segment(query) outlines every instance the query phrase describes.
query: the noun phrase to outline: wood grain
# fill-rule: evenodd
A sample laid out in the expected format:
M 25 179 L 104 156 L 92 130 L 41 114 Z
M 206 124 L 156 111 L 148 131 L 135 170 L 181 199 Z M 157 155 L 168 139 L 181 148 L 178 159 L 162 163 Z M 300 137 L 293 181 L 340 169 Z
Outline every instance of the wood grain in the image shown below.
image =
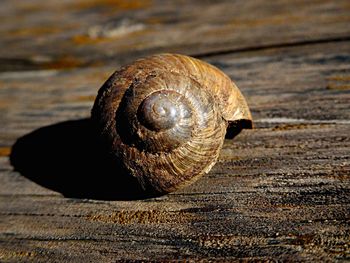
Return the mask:
M 40 6 L 34 1 L 12 4 L 4 0 L 4 7 L 0 12 L 8 23 L 0 28 L 7 33 L 23 26 L 23 21 L 29 21 L 28 27 L 46 21 L 55 22 L 51 12 L 69 7 L 70 12 L 62 12 L 62 26 L 78 21 L 86 24 L 75 30 L 84 32 L 94 23 L 106 21 L 116 12 L 116 16 L 125 17 L 130 12 L 141 21 L 146 18 L 157 26 L 158 34 L 165 31 L 163 50 L 208 54 L 202 58 L 219 67 L 232 78 L 248 100 L 255 122 L 255 130 L 245 130 L 233 140 L 226 140 L 218 162 L 209 174 L 185 189 L 162 197 L 140 200 L 106 200 L 65 197 L 45 180 L 41 186 L 13 169 L 8 157 L 16 140 L 38 128 L 54 130 L 46 140 L 60 142 L 62 135 L 69 136 L 69 130 L 57 130 L 51 125 L 72 119 L 71 126 L 88 117 L 97 91 L 107 77 L 122 63 L 139 54 L 130 43 L 144 38 L 147 47 L 141 47 L 141 54 L 157 51 L 160 44 L 149 39 L 155 32 L 137 36 L 126 35 L 119 41 L 93 43 L 80 48 L 68 47 L 55 31 L 42 42 L 26 43 L 18 38 L 7 36 L 1 39 L 0 45 L 9 47 L 12 52 L 0 56 L 12 58 L 2 66 L 0 81 L 0 262 L 68 262 L 181 261 L 279 260 L 284 261 L 347 261 L 350 257 L 350 156 L 350 81 L 350 41 L 332 39 L 350 35 L 346 25 L 349 6 L 346 1 L 313 1 L 307 4 L 301 1 L 294 5 L 281 1 L 271 4 L 261 1 L 212 4 L 185 3 L 179 9 L 194 5 L 198 6 L 197 19 L 193 20 L 190 12 L 173 11 L 173 4 L 168 3 L 154 7 L 157 2 L 151 2 L 144 6 L 144 1 L 129 7 L 123 0 L 115 8 L 123 9 L 123 14 L 90 1 L 73 8 L 71 2 L 47 1 Z M 41 47 L 45 56 L 60 56 L 63 51 L 75 58 L 91 52 L 90 60 L 103 61 L 100 65 L 76 64 L 42 68 L 44 62 L 28 64 Z M 173 41 L 167 38 L 173 31 L 192 28 L 199 24 L 214 32 L 220 27 L 224 32 L 221 36 L 206 34 L 200 40 L 197 34 L 206 30 L 199 28 L 188 46 L 182 43 L 183 37 Z M 55 148 L 43 153 L 38 152 L 44 145 L 34 145 L 23 155 L 33 161 L 38 156 L 51 155 L 56 158 Z M 249 22 L 238 27 L 220 26 L 223 20 L 238 19 L 233 13 Z M 52 160 L 54 166 L 45 170 L 48 179 L 65 164 L 62 159 Z M 285 47 L 282 43 L 319 38 L 330 40 Z M 84 179 L 81 179 L 81 186 L 74 184 L 75 196 L 84 191 Z M 223 9 L 230 10 L 231 15 L 205 16 L 208 12 L 221 13 Z M 71 144 L 65 144 L 58 150 L 69 153 L 74 152 Z M 74 171 L 86 170 L 82 163 L 72 161 Z M 105 55 L 102 47 L 112 44 L 114 52 Z M 22 14 L 25 20 L 14 21 L 13 12 Z M 74 28 L 61 30 L 62 35 L 75 34 Z M 286 21 L 280 17 L 293 13 L 297 18 Z M 61 178 L 68 188 L 75 178 Z M 269 48 L 250 50 L 252 46 L 271 45 Z M 117 45 L 123 41 L 131 46 L 123 50 Z M 242 47 L 249 48 L 243 52 L 225 52 Z M 37 159 L 32 168 L 37 169 L 41 159 Z M 258 31 L 272 37 L 260 38 Z M 242 41 L 235 37 L 239 31 Z M 20 60 L 14 64 L 14 57 L 27 61 Z M 77 174 L 77 178 L 83 178 L 85 174 Z M 96 178 L 103 178 L 103 174 L 96 174 Z M 196 48 L 199 41 L 206 43 Z M 153 15 L 161 20 L 152 21 Z M 119 58 L 111 61 L 108 56 Z M 16 47 L 11 45 L 17 39 Z M 57 40 L 57 46 L 51 44 Z
M 0 50 L 0 57 L 6 61 L 0 66 L 7 70 L 40 68 L 45 69 L 85 66 L 96 66 L 108 63 L 129 62 L 137 57 L 160 52 L 177 52 L 191 55 L 204 56 L 219 52 L 228 52 L 280 45 L 348 39 L 350 35 L 350 5 L 348 0 L 329 1 L 325 0 L 295 1 L 282 0 L 276 1 L 255 0 L 249 1 L 220 1 L 214 4 L 209 1 L 160 1 L 92 0 L 62 1 L 54 0 L 43 2 L 39 0 L 16 1 L 4 0 L 0 12 L 1 32 L 0 46 L 7 47 Z

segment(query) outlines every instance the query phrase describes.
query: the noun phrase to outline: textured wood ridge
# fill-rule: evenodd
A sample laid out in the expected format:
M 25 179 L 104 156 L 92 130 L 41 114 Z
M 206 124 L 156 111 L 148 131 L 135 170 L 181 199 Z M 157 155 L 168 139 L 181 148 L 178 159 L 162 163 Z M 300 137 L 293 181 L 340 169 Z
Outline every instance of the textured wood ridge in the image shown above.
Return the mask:
M 181 1 L 177 3 L 106 1 L 40 1 L 24 1 L 17 3 L 3 0 L 1 9 L 0 78 L 0 262 L 46 262 L 50 261 L 85 262 L 105 262 L 138 260 L 163 262 L 180 260 L 199 261 L 267 260 L 310 261 L 346 261 L 350 259 L 350 41 L 350 6 L 348 1 L 268 1 L 231 1 L 212 4 L 208 1 Z M 209 174 L 183 190 L 153 199 L 131 200 L 127 182 L 102 183 L 106 169 L 96 172 L 103 161 L 93 150 L 99 148 L 91 141 L 88 117 L 98 89 L 109 75 L 121 64 L 138 56 L 161 51 L 179 52 L 196 55 L 220 68 L 233 79 L 248 101 L 255 123 L 255 130 L 245 130 L 233 140 L 226 140 L 217 163 Z M 12 145 L 21 137 L 12 161 L 21 172 L 15 171 L 9 160 Z M 113 31 L 110 24 L 127 18 L 127 22 Z M 107 192 L 122 192 L 112 198 Z

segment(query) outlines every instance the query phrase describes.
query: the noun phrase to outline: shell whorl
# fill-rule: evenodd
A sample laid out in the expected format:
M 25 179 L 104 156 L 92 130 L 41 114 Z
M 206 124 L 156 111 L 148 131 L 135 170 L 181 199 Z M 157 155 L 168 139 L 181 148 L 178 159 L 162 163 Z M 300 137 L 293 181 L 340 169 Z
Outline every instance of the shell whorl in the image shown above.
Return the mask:
M 216 161 L 223 143 L 228 122 L 243 119 L 252 119 L 246 103 L 240 92 L 228 77 L 216 68 L 204 62 L 182 55 L 162 54 L 139 60 L 114 73 L 101 88 L 95 102 L 92 112 L 92 117 L 98 125 L 101 135 L 109 146 L 111 151 L 124 165 L 129 173 L 137 178 L 142 187 L 160 193 L 170 192 L 193 181 L 199 176 L 209 171 Z
M 169 91 L 158 91 L 151 94 L 143 100 L 138 110 L 138 119 L 142 125 L 151 130 L 160 132 L 175 127 L 180 120 L 188 118 L 190 115 L 190 110 L 188 105 L 181 100 L 183 96 L 177 92 Z

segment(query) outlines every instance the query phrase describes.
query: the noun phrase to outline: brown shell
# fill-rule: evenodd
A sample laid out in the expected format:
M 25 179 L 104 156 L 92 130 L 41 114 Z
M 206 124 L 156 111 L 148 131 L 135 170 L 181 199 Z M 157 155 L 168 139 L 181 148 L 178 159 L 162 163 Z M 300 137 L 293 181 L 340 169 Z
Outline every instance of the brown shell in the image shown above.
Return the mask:
M 137 178 L 143 189 L 161 193 L 171 192 L 194 181 L 201 175 L 208 172 L 216 162 L 225 137 L 227 127 L 241 120 L 246 120 L 251 128 L 251 115 L 244 97 L 232 81 L 222 72 L 216 68 L 204 62 L 184 55 L 166 54 L 161 54 L 138 60 L 114 73 L 101 88 L 96 99 L 92 112 L 92 117 L 98 125 L 99 131 L 114 156 L 123 163 L 129 174 Z

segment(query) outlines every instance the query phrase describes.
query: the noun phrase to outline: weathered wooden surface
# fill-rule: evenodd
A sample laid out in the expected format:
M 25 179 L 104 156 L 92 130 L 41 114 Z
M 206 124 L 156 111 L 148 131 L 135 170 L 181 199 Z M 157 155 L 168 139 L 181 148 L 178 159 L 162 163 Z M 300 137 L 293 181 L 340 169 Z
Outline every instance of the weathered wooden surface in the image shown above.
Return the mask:
M 1 15 L 0 129 L 0 262 L 101 261 L 153 260 L 158 261 L 187 259 L 195 261 L 204 260 L 231 261 L 237 259 L 315 261 L 350 260 L 350 130 L 350 14 L 348 1 L 253 1 L 210 3 L 184 1 L 179 3 L 106 1 L 49 1 L 24 1 L 16 4 L 12 1 L 2 1 Z M 111 197 L 98 195 L 105 174 L 94 172 L 102 161 L 93 155 L 94 144 L 88 141 L 90 134 L 87 118 L 98 88 L 119 65 L 138 56 L 159 51 L 173 51 L 197 55 L 220 68 L 233 78 L 246 97 L 253 113 L 256 129 L 244 131 L 232 141 L 226 141 L 218 162 L 210 173 L 186 189 L 159 198 L 140 200 L 102 200 Z M 16 140 L 26 134 L 12 160 L 22 172 L 14 172 L 8 157 Z M 115 20 L 119 30 L 99 29 Z M 39 132 L 27 134 L 41 127 Z
M 69 1 L 53 0 L 44 2 L 39 0 L 15 1 L 2 1 L 0 10 L 1 34 L 0 45 L 7 47 L 0 51 L 0 58 L 6 59 L 1 66 L 11 70 L 15 68 L 58 68 L 75 67 L 84 65 L 98 66 L 107 62 L 126 62 L 145 54 L 164 52 L 177 52 L 202 56 L 218 52 L 229 52 L 269 46 L 348 39 L 350 34 L 350 5 L 348 0 L 329 1 L 325 0 L 297 1 L 282 0 L 276 1 L 255 0 L 251 1 L 221 1 L 214 4 L 209 1 L 187 1 L 139 0 L 135 1 L 117 0 L 85 0 Z

